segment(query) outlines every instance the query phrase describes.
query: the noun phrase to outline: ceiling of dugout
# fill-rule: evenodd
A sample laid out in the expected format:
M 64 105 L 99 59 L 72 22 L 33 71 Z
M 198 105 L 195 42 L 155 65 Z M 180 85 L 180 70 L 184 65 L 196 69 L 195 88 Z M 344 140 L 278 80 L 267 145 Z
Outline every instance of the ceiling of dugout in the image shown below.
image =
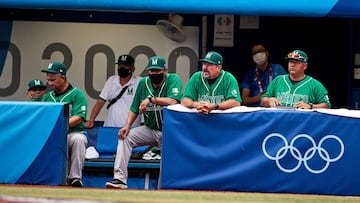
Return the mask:
M 167 13 L 171 12 L 189 14 L 227 14 L 246 15 L 269 16 L 326 17 L 337 17 L 356 18 L 360 17 L 360 1 L 356 0 L 299 0 L 295 1 L 273 0 L 256 0 L 252 1 L 246 0 L 229 0 L 225 1 L 211 0 L 193 0 L 189 1 L 157 0 L 82 0 L 60 0 L 56 1 L 42 0 L 0 0 L 0 8 L 29 9 L 45 9 L 68 10 L 103 11 L 115 11 L 138 12 L 154 12 Z

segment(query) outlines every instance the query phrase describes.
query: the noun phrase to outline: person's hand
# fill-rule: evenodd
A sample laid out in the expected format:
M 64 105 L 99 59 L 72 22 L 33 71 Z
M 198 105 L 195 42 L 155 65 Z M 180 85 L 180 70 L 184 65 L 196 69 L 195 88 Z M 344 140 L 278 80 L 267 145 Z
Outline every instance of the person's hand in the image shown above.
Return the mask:
M 209 110 L 205 107 L 206 106 L 200 105 L 195 109 L 199 112 L 198 113 L 204 114 L 208 114 L 209 112 Z
M 212 104 L 208 102 L 199 102 L 199 104 L 196 108 L 198 112 L 203 114 L 207 114 L 212 110 L 214 109 L 214 104 Z
M 139 112 L 142 113 L 146 112 L 146 109 L 149 104 L 150 104 L 150 100 L 147 98 L 145 99 L 144 99 L 141 103 L 139 107 Z
M 28 99 L 31 100 L 32 99 L 32 95 L 30 91 L 28 91 L 27 94 Z
M 269 107 L 273 107 L 280 106 L 281 105 L 279 100 L 276 98 L 275 97 L 271 97 L 270 99 L 269 97 Z
M 118 135 L 119 139 L 123 139 L 122 140 L 126 138 L 130 130 L 130 127 L 124 127 L 120 129 L 118 133 Z
M 302 101 L 295 103 L 294 106 L 295 108 L 304 109 L 311 109 L 311 105 Z
M 93 128 L 94 126 L 94 122 L 89 120 L 85 122 L 85 128 Z

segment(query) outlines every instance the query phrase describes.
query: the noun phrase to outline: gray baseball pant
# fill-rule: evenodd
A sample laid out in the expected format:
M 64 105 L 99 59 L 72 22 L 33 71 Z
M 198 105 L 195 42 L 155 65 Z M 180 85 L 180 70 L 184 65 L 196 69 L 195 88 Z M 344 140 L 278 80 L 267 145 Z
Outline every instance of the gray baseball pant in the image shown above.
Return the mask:
M 162 131 L 149 128 L 145 126 L 140 126 L 131 129 L 128 135 L 124 140 L 118 138 L 118 144 L 117 149 L 114 166 L 114 179 L 118 179 L 127 184 L 128 174 L 128 163 L 131 157 L 132 149 L 136 147 L 148 145 L 157 146 L 161 149 L 162 143 Z

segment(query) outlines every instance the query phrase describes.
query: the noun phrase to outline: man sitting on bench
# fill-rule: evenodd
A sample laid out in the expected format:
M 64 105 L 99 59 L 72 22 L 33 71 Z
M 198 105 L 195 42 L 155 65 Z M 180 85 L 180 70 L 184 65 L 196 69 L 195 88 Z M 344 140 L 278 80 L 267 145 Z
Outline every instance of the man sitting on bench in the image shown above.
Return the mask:
M 113 180 L 105 184 L 107 188 L 115 188 L 124 189 L 128 188 L 127 183 L 128 173 L 127 169 L 129 160 L 131 155 L 132 148 L 147 145 L 157 145 L 161 150 L 162 138 L 162 107 L 170 105 L 177 104 L 180 102 L 182 95 L 182 84 L 179 76 L 175 74 L 169 73 L 165 65 L 165 59 L 160 56 L 154 56 L 149 59 L 148 67 L 147 68 L 149 76 L 141 79 L 137 88 L 128 116 L 126 125 L 121 129 L 119 131 L 118 135 L 119 137 L 117 150 L 114 167 L 114 175 Z M 131 126 L 140 113 L 144 113 L 144 126 L 135 127 L 131 129 Z

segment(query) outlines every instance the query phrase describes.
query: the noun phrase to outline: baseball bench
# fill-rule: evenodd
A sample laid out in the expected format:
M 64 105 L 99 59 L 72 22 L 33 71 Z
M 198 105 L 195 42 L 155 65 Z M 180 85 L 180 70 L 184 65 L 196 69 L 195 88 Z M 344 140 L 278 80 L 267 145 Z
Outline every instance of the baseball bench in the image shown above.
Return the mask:
M 113 177 L 114 158 L 116 152 L 118 140 L 118 135 L 117 135 L 119 128 L 111 127 L 107 127 L 97 126 L 92 129 L 86 129 L 87 133 L 88 141 L 88 147 L 93 146 L 98 153 L 98 157 L 86 159 L 84 165 L 83 173 L 88 178 L 101 176 L 110 179 Z M 132 177 L 143 179 L 144 183 L 143 189 L 151 189 L 150 183 L 151 179 L 157 181 L 160 169 L 160 160 L 144 160 L 139 157 L 136 158 L 131 158 L 129 162 L 128 167 L 129 180 L 130 182 Z M 138 147 L 133 149 L 133 153 L 140 152 L 141 155 L 148 146 L 144 146 L 142 147 Z M 100 185 L 103 186 L 103 183 Z

